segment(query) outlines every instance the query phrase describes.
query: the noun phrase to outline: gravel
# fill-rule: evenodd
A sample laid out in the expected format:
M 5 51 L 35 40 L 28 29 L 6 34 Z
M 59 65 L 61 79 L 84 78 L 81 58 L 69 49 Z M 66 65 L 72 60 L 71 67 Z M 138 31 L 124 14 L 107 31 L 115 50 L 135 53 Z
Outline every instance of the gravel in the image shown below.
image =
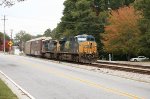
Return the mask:
M 64 64 L 67 66 L 71 66 L 71 67 L 83 69 L 88 70 L 94 72 L 103 73 L 104 74 L 116 76 L 123 78 L 137 81 L 141 82 L 150 83 L 150 75 L 142 74 L 135 73 L 131 72 L 121 71 L 117 70 L 113 70 L 106 68 L 93 67 L 91 66 L 85 65 L 81 65 L 69 63 L 63 62 L 58 61 L 48 60 L 43 59 L 43 60 L 57 63 Z M 146 66 L 147 64 L 148 63 L 149 65 L 150 62 L 147 62 L 146 61 Z M 138 63 L 137 63 L 138 65 L 140 64 Z M 142 64 L 141 62 L 140 65 Z M 135 64 L 134 62 L 133 64 Z
M 67 64 L 65 65 L 71 66 L 75 68 L 85 69 L 91 71 L 95 72 L 102 73 L 115 76 L 121 77 L 127 79 L 133 80 L 141 82 L 150 83 L 150 75 L 142 74 L 135 73 L 131 72 L 121 71 L 117 70 L 113 70 L 104 68 L 95 67 L 84 65 L 77 65 L 71 64 Z
M 42 60 L 49 61 L 57 63 L 64 64 L 68 66 L 73 66 L 71 67 L 78 68 L 88 70 L 94 72 L 96 72 L 110 75 L 117 76 L 123 78 L 137 81 L 141 82 L 150 83 L 150 75 L 142 74 L 135 73 L 131 72 L 121 71 L 117 70 L 113 70 L 105 68 L 94 67 L 85 65 L 80 65 L 63 62 L 61 62 L 50 60 L 46 60 L 44 59 Z M 137 64 L 140 65 L 142 64 L 148 66 L 150 63 L 150 62 L 145 62 L 137 63 L 129 62 L 131 64 L 135 64 L 133 65 Z M 122 63 L 121 61 L 120 63 Z M 126 63 L 125 61 L 124 63 Z M 146 64 L 143 64 L 144 63 Z

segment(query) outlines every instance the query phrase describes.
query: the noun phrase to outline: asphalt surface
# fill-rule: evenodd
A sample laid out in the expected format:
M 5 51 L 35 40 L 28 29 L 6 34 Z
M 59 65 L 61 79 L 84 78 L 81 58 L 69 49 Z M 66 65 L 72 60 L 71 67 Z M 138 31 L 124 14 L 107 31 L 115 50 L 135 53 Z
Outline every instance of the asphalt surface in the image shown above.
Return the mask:
M 37 99 L 150 99 L 150 84 L 148 83 L 140 82 L 114 76 L 95 72 L 82 69 L 70 66 L 65 64 L 48 61 L 35 58 L 23 57 L 25 56 L 5 55 L 0 53 L 0 70 L 3 72 L 19 85 L 34 97 Z

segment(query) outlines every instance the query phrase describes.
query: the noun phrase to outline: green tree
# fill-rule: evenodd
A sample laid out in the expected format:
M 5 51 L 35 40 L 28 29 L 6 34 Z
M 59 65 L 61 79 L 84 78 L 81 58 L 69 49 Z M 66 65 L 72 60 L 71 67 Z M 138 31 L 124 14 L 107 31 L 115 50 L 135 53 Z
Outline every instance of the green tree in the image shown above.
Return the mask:
M 58 39 L 59 38 L 58 34 L 60 33 L 57 33 L 57 29 L 55 27 L 51 32 L 51 37 L 54 39 Z
M 0 38 L 3 39 L 4 37 L 4 35 L 1 31 L 0 33 Z M 8 40 L 11 38 L 6 34 L 5 33 L 5 38 Z
M 92 35 L 96 38 L 96 42 L 98 43 L 98 51 L 101 52 L 102 52 L 102 47 L 103 45 L 100 40 L 101 38 L 101 37 L 97 35 L 99 35 L 104 32 L 104 25 L 106 24 L 106 20 L 108 16 L 108 8 L 117 9 L 122 6 L 127 5 L 126 2 L 130 4 L 131 3 L 135 0 L 66 0 L 64 3 L 65 9 L 64 7 L 63 18 L 62 16 L 61 21 L 58 25 L 56 29 L 56 34 L 55 34 L 57 38 L 72 36 L 81 34 L 85 34 Z
M 32 37 L 32 36 L 24 31 L 20 31 L 20 32 L 16 34 L 15 39 L 14 41 L 15 45 L 19 45 L 21 51 L 24 50 L 24 46 L 25 42 L 31 39 Z
M 51 37 L 51 29 L 47 29 L 44 33 L 43 36 L 50 37 Z
M 105 10 L 109 10 L 107 9 L 110 8 L 114 10 L 118 9 L 123 6 L 128 6 L 136 0 L 94 0 L 94 2 L 92 6 L 93 6 L 94 10 L 98 13 Z
M 0 45 L 2 45 L 3 44 L 4 34 L 0 32 Z M 10 40 L 10 37 L 6 34 L 5 33 L 5 38 L 6 40 Z
M 109 4 L 110 8 L 114 10 L 119 9 L 119 8 L 124 6 L 128 6 L 136 0 L 106 0 L 110 2 Z
M 105 21 L 105 19 L 107 15 L 107 13 L 105 12 L 100 13 L 100 14 L 98 17 L 94 10 L 92 6 L 94 2 L 95 1 L 87 0 L 66 0 L 64 3 L 65 8 L 63 14 L 64 15 L 61 19 L 61 21 L 58 25 L 56 29 L 56 32 L 59 33 L 55 35 L 60 36 L 60 38 L 65 36 L 65 37 L 78 35 L 82 34 L 86 34 L 95 36 L 96 38 L 97 43 L 98 41 L 98 46 L 99 50 L 101 49 L 102 45 L 100 39 L 99 41 L 99 36 L 96 35 L 98 35 L 104 31 L 103 29 Z
M 141 32 L 140 40 L 141 50 L 140 48 L 142 56 L 144 54 L 146 56 L 150 57 L 150 10 L 149 12 L 150 6 L 150 0 L 137 0 L 135 6 L 137 9 L 137 10 L 141 11 L 142 16 L 143 14 L 143 19 L 142 17 L 139 23 Z
M 25 42 L 31 39 L 32 37 L 32 36 L 24 31 L 21 30 L 20 32 L 16 34 L 15 39 L 16 40 L 20 42 L 21 41 Z

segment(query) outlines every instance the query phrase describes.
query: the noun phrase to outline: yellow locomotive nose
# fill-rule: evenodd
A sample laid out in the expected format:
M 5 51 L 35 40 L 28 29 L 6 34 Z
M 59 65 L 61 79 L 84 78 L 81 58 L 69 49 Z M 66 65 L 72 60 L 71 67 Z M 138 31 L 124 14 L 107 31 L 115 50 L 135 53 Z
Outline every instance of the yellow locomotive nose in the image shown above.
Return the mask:
M 93 36 L 89 35 L 80 35 L 76 36 L 76 41 L 78 41 L 78 45 L 79 45 L 78 49 L 80 50 L 78 50 L 79 56 L 79 61 L 85 63 L 92 63 L 97 61 L 97 55 L 98 57 L 97 50 L 97 45 L 95 41 L 95 38 Z
M 96 42 L 87 41 L 85 42 L 80 43 L 80 48 L 79 49 L 80 51 L 78 52 L 83 53 L 90 54 L 98 52 L 97 51 L 97 47 Z

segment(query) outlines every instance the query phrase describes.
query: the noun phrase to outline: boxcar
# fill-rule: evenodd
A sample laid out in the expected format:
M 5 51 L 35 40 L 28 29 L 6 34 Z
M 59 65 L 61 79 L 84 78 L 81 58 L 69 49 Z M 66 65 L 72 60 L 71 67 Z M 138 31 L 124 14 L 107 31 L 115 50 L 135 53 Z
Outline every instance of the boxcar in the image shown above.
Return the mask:
M 24 49 L 25 54 L 30 55 L 31 53 L 31 41 L 27 41 L 25 44 L 25 51 Z
M 29 41 L 28 40 L 25 44 L 25 54 L 29 55 L 38 56 L 42 56 L 42 40 L 46 38 L 47 37 L 42 37 L 34 39 L 33 39 Z

